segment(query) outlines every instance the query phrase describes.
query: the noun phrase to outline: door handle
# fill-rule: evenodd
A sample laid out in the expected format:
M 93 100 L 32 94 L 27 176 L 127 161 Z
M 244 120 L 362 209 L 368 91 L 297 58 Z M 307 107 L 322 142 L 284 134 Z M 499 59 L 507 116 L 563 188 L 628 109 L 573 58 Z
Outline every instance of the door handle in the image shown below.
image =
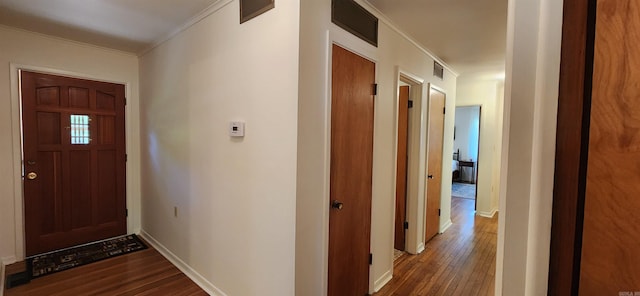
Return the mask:
M 428 175 L 428 179 L 433 179 L 433 175 Z
M 338 201 L 339 200 L 334 200 L 332 203 L 331 207 L 335 209 L 341 210 L 343 207 L 343 203 Z
M 36 179 L 37 178 L 37 174 L 34 172 L 29 172 L 27 175 L 27 179 L 32 180 Z

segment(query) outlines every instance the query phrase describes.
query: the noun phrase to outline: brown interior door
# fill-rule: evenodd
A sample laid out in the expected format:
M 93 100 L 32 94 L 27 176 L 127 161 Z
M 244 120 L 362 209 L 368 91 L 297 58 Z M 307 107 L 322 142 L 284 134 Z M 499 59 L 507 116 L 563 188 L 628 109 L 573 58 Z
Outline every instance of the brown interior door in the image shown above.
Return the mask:
M 640 241 L 640 90 L 638 83 L 640 79 L 640 52 L 638 48 L 640 33 L 640 3 L 636 0 L 598 0 L 597 5 L 593 78 L 586 191 L 585 197 L 582 253 L 579 291 L 580 295 L 620 295 L 624 292 L 634 295 L 640 294 L 640 257 L 638 253 Z
M 410 86 L 400 86 L 399 91 L 398 124 L 397 163 L 396 182 L 395 236 L 394 241 L 394 248 L 398 250 L 405 250 L 405 235 L 406 207 L 407 181 L 408 149 L 408 112 L 409 96 Z
M 125 160 L 124 86 L 115 84 L 21 71 L 23 131 L 24 195 L 26 256 L 28 256 L 111 237 L 126 233 Z
M 478 197 L 477 199 L 478 193 L 479 176 L 480 160 L 480 150 L 482 138 L 482 132 L 481 128 L 482 124 L 482 106 L 479 106 L 478 113 L 478 120 L 479 118 L 477 133 L 478 131 L 478 143 L 477 147 L 478 147 L 476 155 L 478 156 L 476 162 L 475 166 L 477 167 L 471 171 L 475 172 L 473 177 L 475 181 L 474 184 L 475 188 L 474 205 L 474 211 L 478 210 L 477 209 Z
M 444 121 L 445 94 L 432 88 L 430 91 L 429 106 L 429 124 L 427 172 L 427 183 L 425 221 L 425 242 L 428 241 L 438 233 L 440 221 L 440 202 L 441 198 L 443 145 Z
M 330 195 L 329 246 L 328 295 L 364 295 L 368 294 L 371 218 L 373 137 L 374 101 L 373 86 L 375 82 L 375 64 L 334 44 L 332 62 L 331 141 Z

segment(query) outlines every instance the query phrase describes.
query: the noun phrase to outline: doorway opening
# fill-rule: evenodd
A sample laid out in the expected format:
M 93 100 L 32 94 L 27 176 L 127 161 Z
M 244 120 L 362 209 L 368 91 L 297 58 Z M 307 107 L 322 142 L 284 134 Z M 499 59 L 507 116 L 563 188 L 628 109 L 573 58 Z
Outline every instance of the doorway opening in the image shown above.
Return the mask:
M 404 253 L 417 254 L 424 249 L 421 234 L 422 230 L 421 215 L 418 211 L 422 208 L 419 196 L 424 196 L 425 150 L 422 143 L 426 139 L 421 134 L 423 122 L 422 116 L 423 112 L 423 80 L 408 73 L 398 70 L 397 98 L 398 96 L 396 130 L 397 134 L 396 157 L 396 191 L 394 229 L 394 260 L 400 258 Z
M 454 149 L 452 167 L 453 174 L 452 179 L 452 197 L 472 199 L 476 205 L 474 211 L 477 207 L 477 193 L 479 156 L 480 134 L 481 106 L 477 105 L 471 106 L 462 106 L 456 107 L 454 134 Z
M 406 232 L 408 225 L 406 218 L 407 181 L 409 151 L 408 147 L 409 139 L 409 112 L 413 106 L 413 101 L 410 97 L 410 92 L 411 86 L 401 80 L 399 83 L 398 96 L 398 112 L 397 135 L 397 156 L 396 179 L 395 225 L 394 246 L 394 260 L 401 256 L 405 250 Z

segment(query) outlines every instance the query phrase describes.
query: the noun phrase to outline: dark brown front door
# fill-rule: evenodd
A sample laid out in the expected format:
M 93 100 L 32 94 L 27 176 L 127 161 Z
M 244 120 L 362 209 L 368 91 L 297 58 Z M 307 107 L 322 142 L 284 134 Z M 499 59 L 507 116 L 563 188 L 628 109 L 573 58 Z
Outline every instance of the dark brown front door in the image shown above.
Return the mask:
M 371 218 L 373 138 L 374 101 L 373 87 L 375 78 L 375 64 L 334 44 L 332 63 L 331 137 L 330 203 L 329 238 L 328 295 L 364 295 L 368 294 Z
M 126 233 L 125 160 L 124 86 L 120 85 L 23 71 L 21 75 L 23 134 L 24 196 L 26 252 L 28 256 L 111 237 Z
M 408 160 L 407 156 L 408 132 L 408 115 L 409 93 L 410 89 L 409 86 L 401 86 L 399 89 L 398 126 L 397 159 L 396 186 L 396 199 L 395 222 L 395 229 L 394 248 L 398 250 L 405 250 L 405 235 L 406 207 L 407 181 L 407 170 Z
M 444 124 L 444 120 L 445 94 L 433 88 L 430 90 L 429 103 L 429 123 L 427 173 L 427 189 L 425 218 L 426 222 L 425 231 L 425 243 L 438 233 L 440 221 L 440 208 L 442 177 L 443 142 Z

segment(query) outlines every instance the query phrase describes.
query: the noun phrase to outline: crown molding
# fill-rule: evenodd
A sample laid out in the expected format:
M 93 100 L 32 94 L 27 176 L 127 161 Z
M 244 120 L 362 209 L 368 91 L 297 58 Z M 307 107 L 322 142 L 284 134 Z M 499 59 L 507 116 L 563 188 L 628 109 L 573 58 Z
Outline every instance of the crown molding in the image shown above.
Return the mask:
M 148 47 L 138 53 L 138 56 L 142 56 L 164 43 L 172 39 L 177 35 L 191 27 L 210 15 L 218 11 L 234 0 L 218 0 L 203 10 L 198 14 L 190 19 L 182 25 L 176 29 L 165 35 L 155 41 Z
M 393 30 L 404 38 L 416 47 L 421 51 L 429 56 L 444 67 L 447 70 L 457 77 L 459 76 L 459 73 L 455 71 L 455 70 L 436 55 L 416 41 L 415 39 L 400 29 L 393 21 L 367 0 L 354 0 L 359 4 L 372 13 Z

